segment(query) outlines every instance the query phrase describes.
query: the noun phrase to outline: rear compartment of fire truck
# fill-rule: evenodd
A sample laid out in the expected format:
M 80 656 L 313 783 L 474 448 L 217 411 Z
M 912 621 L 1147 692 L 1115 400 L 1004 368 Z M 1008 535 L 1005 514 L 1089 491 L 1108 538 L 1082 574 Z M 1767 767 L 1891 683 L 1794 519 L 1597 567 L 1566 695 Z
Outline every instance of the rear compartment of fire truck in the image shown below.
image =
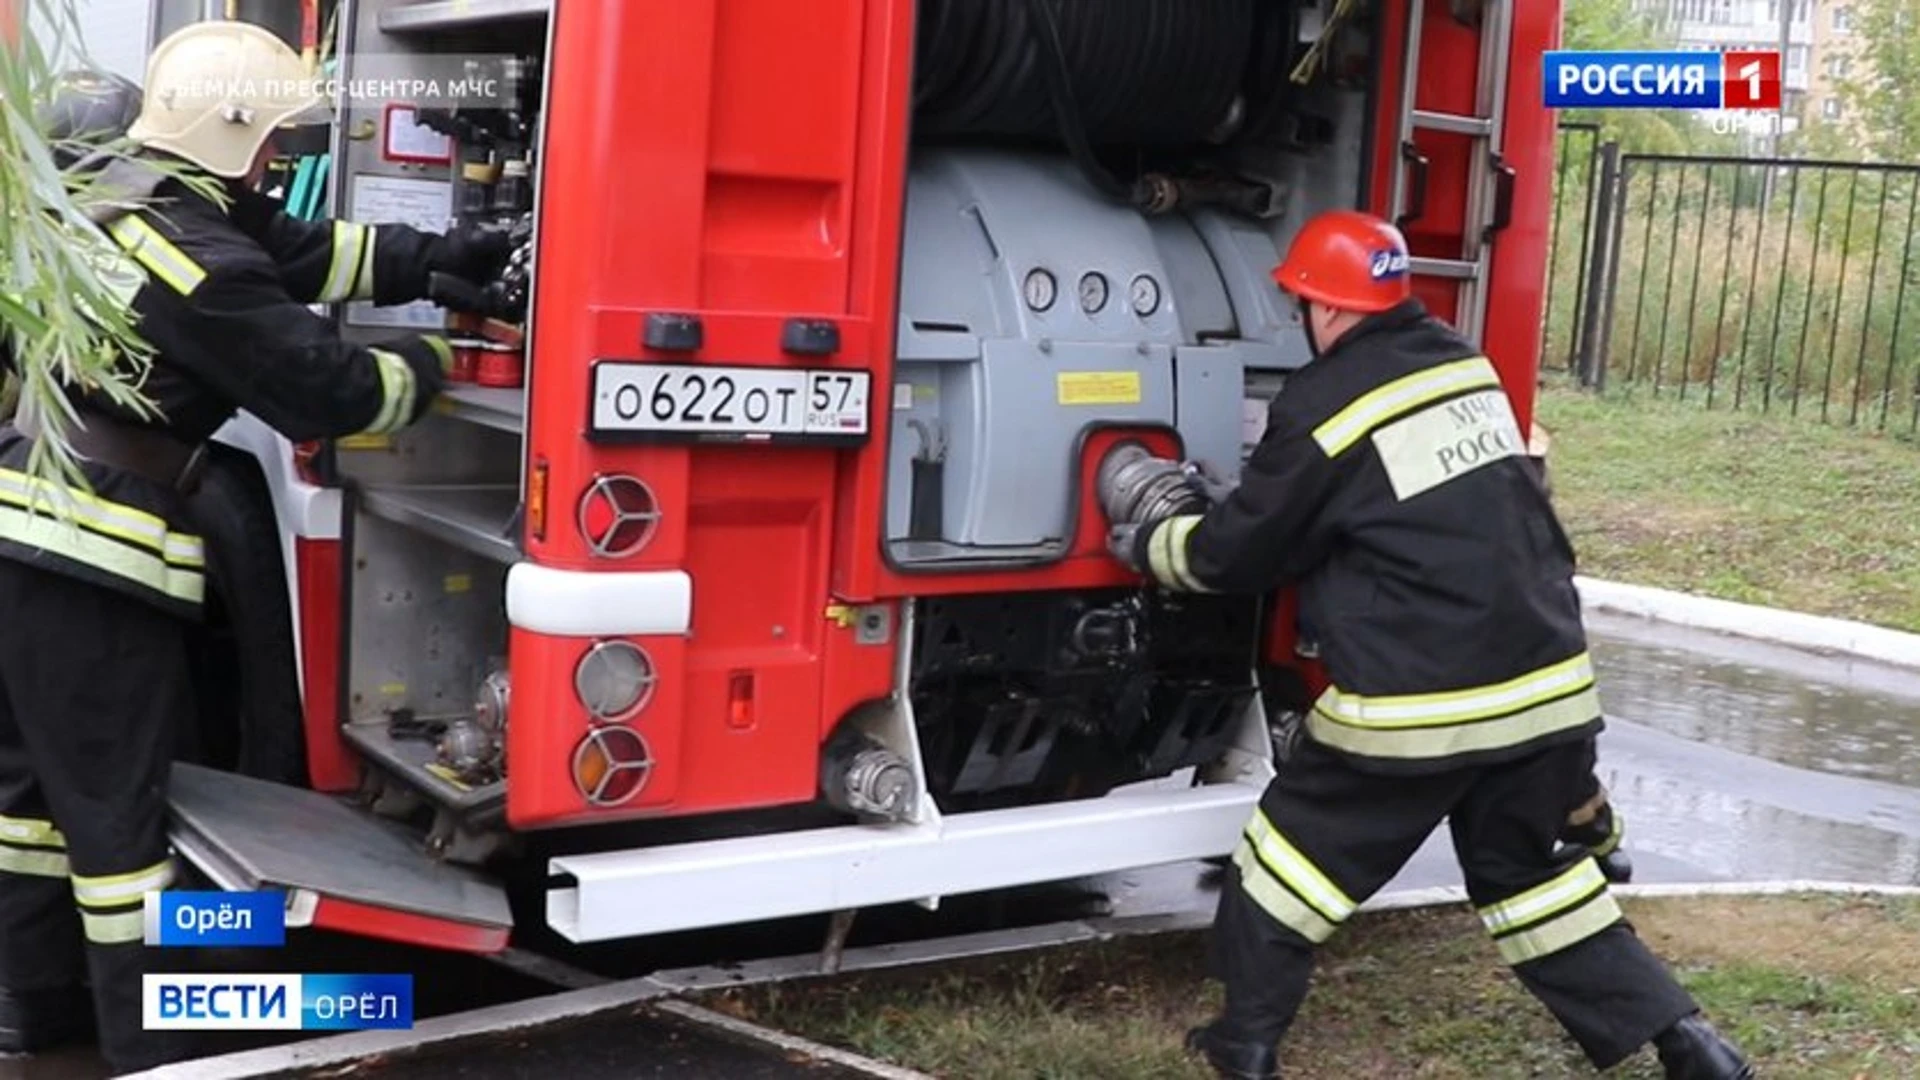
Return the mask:
M 515 831 L 506 818 L 508 725 L 578 724 L 581 703 L 618 715 L 653 691 L 632 649 L 593 654 L 563 681 L 580 700 L 543 703 L 508 685 L 507 569 L 522 558 L 528 500 L 542 501 L 547 529 L 581 529 L 616 547 L 649 508 L 620 492 L 532 491 L 525 426 L 529 379 L 589 377 L 533 369 L 542 312 L 534 305 L 523 346 L 506 334 L 453 330 L 464 368 L 433 415 L 397 435 L 338 441 L 321 458 L 342 493 L 339 720 L 361 777 L 352 799 L 185 769 L 176 801 L 180 849 L 220 883 L 289 888 L 296 921 L 455 948 L 499 948 L 514 920 L 501 883 L 524 876 L 560 896 L 597 851 L 656 853 L 671 913 L 603 920 L 598 932 L 549 896 L 544 920 L 575 941 L 854 906 L 862 896 L 935 901 L 942 892 L 1227 853 L 1264 778 L 1269 746 L 1258 679 L 1262 602 L 1241 598 L 1172 596 L 1126 587 L 930 595 L 839 610 L 865 641 L 888 650 L 898 694 L 826 723 L 814 800 L 727 814 L 621 813 L 622 798 L 646 781 L 645 756 L 573 762 L 583 808 L 604 807 L 604 827 Z M 893 378 L 872 388 L 873 439 L 886 441 L 883 559 L 904 580 L 930 580 L 1059 564 L 1093 494 L 1083 451 L 1107 427 L 1147 433 L 1150 449 L 1206 461 L 1230 480 L 1261 431 L 1267 400 L 1310 353 L 1268 274 L 1296 224 L 1319 209 L 1357 205 L 1375 165 L 1378 5 L 1341 0 L 920 0 Z M 447 57 L 484 57 L 469 74 L 498 88 L 495 104 L 368 124 L 360 113 L 333 138 L 331 209 L 337 216 L 485 220 L 539 231 L 542 102 L 551 64 L 547 0 L 342 1 L 344 76 L 355 77 L 354 56 L 379 57 L 378 76 L 448 73 Z M 848 830 L 958 830 L 988 816 L 960 859 L 1017 866 L 970 877 L 938 853 L 888 864 L 882 842 Z M 356 340 L 438 323 L 437 310 L 346 305 L 337 314 Z M 1161 815 L 1112 794 L 1192 798 L 1204 778 L 1222 793 L 1198 813 Z M 1007 813 L 1031 815 L 1072 850 L 1024 864 L 1025 826 Z M 795 860 L 739 903 L 697 882 L 750 883 L 755 860 Z M 923 873 L 940 881 L 864 888 L 824 879 L 835 864 L 848 876 Z M 722 25 L 791 0 L 720 2 Z M 332 628 L 298 587 L 303 634 Z M 702 446 L 695 453 L 780 455 L 779 446 Z M 840 860 L 793 854 L 811 836 Z M 634 175 L 632 198 L 661 197 Z

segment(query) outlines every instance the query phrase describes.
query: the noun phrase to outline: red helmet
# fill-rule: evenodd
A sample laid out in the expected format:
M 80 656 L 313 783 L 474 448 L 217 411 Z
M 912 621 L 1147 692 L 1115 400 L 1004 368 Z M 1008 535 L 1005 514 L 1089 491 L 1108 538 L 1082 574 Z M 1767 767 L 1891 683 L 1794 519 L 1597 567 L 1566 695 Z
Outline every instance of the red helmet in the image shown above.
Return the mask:
M 1300 228 L 1281 264 L 1272 273 L 1276 284 L 1288 293 L 1335 308 L 1361 312 L 1377 312 L 1389 309 L 1411 296 L 1409 250 L 1401 231 L 1383 219 L 1357 211 L 1337 210 L 1316 215 Z

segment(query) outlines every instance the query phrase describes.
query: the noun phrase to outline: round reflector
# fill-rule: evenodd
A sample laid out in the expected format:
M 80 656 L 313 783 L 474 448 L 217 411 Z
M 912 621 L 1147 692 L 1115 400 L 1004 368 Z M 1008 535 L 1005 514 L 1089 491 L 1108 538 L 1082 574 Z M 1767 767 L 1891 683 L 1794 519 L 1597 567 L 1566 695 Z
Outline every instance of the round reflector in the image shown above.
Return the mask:
M 639 734 L 628 728 L 608 727 L 591 730 L 577 747 L 573 757 L 573 777 L 578 789 L 588 802 L 601 806 L 618 805 L 632 799 L 644 788 L 653 766 L 648 745 Z

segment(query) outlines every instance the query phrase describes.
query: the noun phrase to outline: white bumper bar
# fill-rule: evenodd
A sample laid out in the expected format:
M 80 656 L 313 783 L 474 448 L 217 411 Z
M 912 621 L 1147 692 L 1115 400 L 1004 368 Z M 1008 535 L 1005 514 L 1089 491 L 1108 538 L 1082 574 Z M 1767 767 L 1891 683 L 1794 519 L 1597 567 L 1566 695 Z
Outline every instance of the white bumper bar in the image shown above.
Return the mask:
M 568 941 L 584 942 L 751 922 L 1091 876 L 1230 854 L 1263 788 L 1235 782 L 1172 790 L 1130 790 L 1091 800 L 955 815 L 926 825 L 854 826 L 553 858 L 550 872 L 571 875 L 578 884 L 549 891 L 548 923 Z
M 510 625 L 542 634 L 578 637 L 688 633 L 691 624 L 692 580 L 685 571 L 599 572 L 568 571 L 522 561 L 509 568 L 506 585 L 506 609 Z

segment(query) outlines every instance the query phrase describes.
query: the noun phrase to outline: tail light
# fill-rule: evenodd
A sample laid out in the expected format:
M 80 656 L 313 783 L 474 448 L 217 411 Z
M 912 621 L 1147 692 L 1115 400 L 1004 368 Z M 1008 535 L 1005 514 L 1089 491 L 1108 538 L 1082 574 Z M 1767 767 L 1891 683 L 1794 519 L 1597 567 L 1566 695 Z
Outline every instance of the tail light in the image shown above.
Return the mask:
M 548 463 L 541 459 L 530 472 L 526 502 L 526 518 L 528 533 L 534 542 L 544 542 L 546 537 L 546 526 Z
M 742 731 L 754 727 L 754 683 L 752 672 L 736 672 L 731 675 L 729 682 L 728 721 L 731 727 Z
M 629 728 L 613 726 L 596 728 L 589 731 L 576 748 L 573 757 L 573 777 L 579 791 L 588 802 L 598 806 L 616 806 L 631 800 L 644 788 L 653 766 L 649 747 L 639 733 Z
M 581 497 L 578 509 L 578 526 L 582 536 L 594 555 L 603 558 L 619 558 L 637 553 L 654 537 L 661 515 L 658 502 L 650 488 L 635 477 L 623 475 L 604 475 L 596 478 Z
M 576 667 L 575 688 L 578 699 L 595 721 L 602 723 L 618 723 L 640 712 L 651 698 L 657 676 L 651 659 L 644 649 L 625 641 L 609 641 L 596 644 L 586 652 Z

